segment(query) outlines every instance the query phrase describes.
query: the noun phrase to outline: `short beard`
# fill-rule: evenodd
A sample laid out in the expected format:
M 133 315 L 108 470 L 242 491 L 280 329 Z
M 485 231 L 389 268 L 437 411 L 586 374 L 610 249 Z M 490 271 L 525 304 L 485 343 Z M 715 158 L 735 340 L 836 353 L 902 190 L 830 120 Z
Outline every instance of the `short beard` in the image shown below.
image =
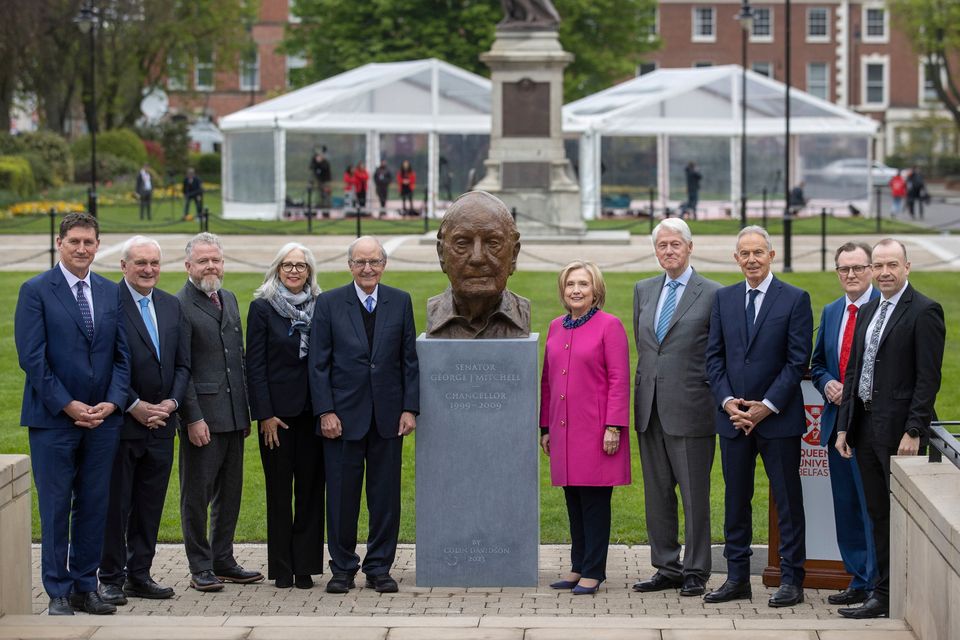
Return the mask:
M 209 275 L 201 278 L 199 282 L 194 281 L 194 284 L 206 294 L 210 294 L 219 291 L 222 287 L 223 279 L 214 275 Z

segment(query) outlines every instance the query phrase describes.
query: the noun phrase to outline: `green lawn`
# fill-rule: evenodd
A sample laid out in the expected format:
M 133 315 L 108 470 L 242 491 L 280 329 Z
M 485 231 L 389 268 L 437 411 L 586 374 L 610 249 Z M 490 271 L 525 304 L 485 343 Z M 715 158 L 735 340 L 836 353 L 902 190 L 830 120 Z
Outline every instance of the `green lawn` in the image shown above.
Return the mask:
M 5 373 L 0 380 L 0 419 L 7 427 L 0 429 L 0 453 L 24 453 L 28 451 L 26 430 L 18 427 L 23 375 L 17 364 L 13 336 L 13 313 L 19 284 L 31 274 L 21 273 L 0 273 L 0 304 L 10 311 L 0 319 L 0 365 Z M 957 338 L 960 327 L 960 294 L 955 273 L 916 273 L 910 280 L 919 290 L 943 303 L 948 325 L 942 389 L 936 406 L 941 419 L 960 419 L 960 397 L 954 392 L 960 379 L 960 343 Z M 614 491 L 612 541 L 620 543 L 639 543 L 647 540 L 640 468 L 635 445 L 632 441 L 634 484 Z M 252 436 L 247 442 L 247 469 L 243 504 L 237 534 L 238 541 L 265 540 L 265 510 L 263 480 L 256 440 Z M 534 330 L 544 332 L 550 320 L 561 313 L 556 292 L 555 275 L 541 273 L 520 273 L 510 278 L 511 289 L 532 300 Z M 541 456 L 541 539 L 545 542 L 568 542 L 567 522 L 561 489 L 550 486 L 546 461 Z M 425 301 L 447 284 L 442 273 L 392 272 L 388 270 L 383 282 L 407 290 L 413 296 L 417 327 L 422 330 L 425 325 Z M 632 312 L 632 287 L 636 280 L 649 274 L 610 273 L 606 277 L 608 294 L 606 309 L 630 324 Z M 802 273 L 785 275 L 784 279 L 811 292 L 816 327 L 822 307 L 838 295 L 836 279 L 833 274 Z M 404 450 L 402 541 L 413 541 L 415 536 L 414 485 L 414 443 L 411 438 Z M 754 518 L 755 542 L 767 541 L 767 481 L 758 465 Z M 181 538 L 177 511 L 178 485 L 175 479 L 170 486 L 160 534 L 161 541 L 177 541 Z M 722 541 L 723 485 L 718 458 L 713 469 L 712 504 L 712 536 L 715 541 Z M 262 279 L 255 274 L 227 274 L 226 287 L 238 294 L 244 318 L 253 291 Z M 320 285 L 326 289 L 349 282 L 349 274 L 343 273 L 320 273 Z M 164 289 L 177 289 L 183 281 L 181 272 L 168 272 L 160 280 Z M 726 284 L 739 280 L 738 273 L 706 274 Z M 34 507 L 34 537 L 39 536 L 39 524 Z M 532 439 L 537 437 L 536 425 L 530 425 Z M 636 361 L 635 353 L 631 353 L 632 366 Z M 112 278 L 119 274 L 105 274 Z

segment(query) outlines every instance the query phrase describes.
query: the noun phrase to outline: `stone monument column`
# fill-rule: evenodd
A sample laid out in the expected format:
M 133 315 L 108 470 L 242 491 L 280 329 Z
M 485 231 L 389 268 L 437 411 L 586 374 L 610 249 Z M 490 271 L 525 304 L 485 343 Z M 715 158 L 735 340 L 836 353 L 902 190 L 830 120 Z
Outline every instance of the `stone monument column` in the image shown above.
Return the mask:
M 575 57 L 561 48 L 555 23 L 510 21 L 510 14 L 499 26 L 492 49 L 479 57 L 491 68 L 492 94 L 492 122 L 489 156 L 485 162 L 486 174 L 476 188 L 491 193 L 517 212 L 517 223 L 524 236 L 561 235 L 583 235 L 586 229 L 582 217 L 579 185 L 564 151 L 562 130 L 563 70 Z

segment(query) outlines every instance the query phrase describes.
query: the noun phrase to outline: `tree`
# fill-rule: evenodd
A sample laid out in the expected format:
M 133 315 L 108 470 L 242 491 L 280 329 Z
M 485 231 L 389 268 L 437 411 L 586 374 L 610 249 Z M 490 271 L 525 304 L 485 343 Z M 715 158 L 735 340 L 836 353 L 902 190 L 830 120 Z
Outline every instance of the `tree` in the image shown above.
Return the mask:
M 478 56 L 492 45 L 496 25 L 503 17 L 500 0 L 369 0 L 359 3 L 354 0 L 297 0 L 294 9 L 301 21 L 288 27 L 282 49 L 289 54 L 303 54 L 310 60 L 310 66 L 301 77 L 304 83 L 314 82 L 370 62 L 384 62 L 435 57 L 479 74 L 488 75 L 489 71 Z M 577 57 L 566 70 L 565 100 L 576 99 L 632 76 L 644 53 L 656 46 L 657 40 L 649 36 L 655 17 L 656 0 L 556 0 L 554 4 L 561 16 L 560 39 L 565 48 Z
M 908 37 L 927 68 L 927 74 L 933 85 L 939 99 L 960 129 L 960 98 L 955 71 L 959 62 L 957 55 L 960 48 L 960 3 L 955 0 L 889 0 L 888 4 L 898 26 Z

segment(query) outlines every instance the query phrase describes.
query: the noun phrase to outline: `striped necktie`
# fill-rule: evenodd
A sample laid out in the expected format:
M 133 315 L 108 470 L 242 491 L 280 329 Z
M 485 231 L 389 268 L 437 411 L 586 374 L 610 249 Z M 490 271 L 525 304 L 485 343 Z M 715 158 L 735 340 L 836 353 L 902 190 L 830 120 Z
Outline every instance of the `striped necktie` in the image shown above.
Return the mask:
M 681 284 L 678 281 L 674 280 L 667 283 L 668 291 L 667 296 L 662 307 L 656 330 L 656 335 L 658 342 L 662 342 L 666 334 L 676 307 L 677 290 Z

